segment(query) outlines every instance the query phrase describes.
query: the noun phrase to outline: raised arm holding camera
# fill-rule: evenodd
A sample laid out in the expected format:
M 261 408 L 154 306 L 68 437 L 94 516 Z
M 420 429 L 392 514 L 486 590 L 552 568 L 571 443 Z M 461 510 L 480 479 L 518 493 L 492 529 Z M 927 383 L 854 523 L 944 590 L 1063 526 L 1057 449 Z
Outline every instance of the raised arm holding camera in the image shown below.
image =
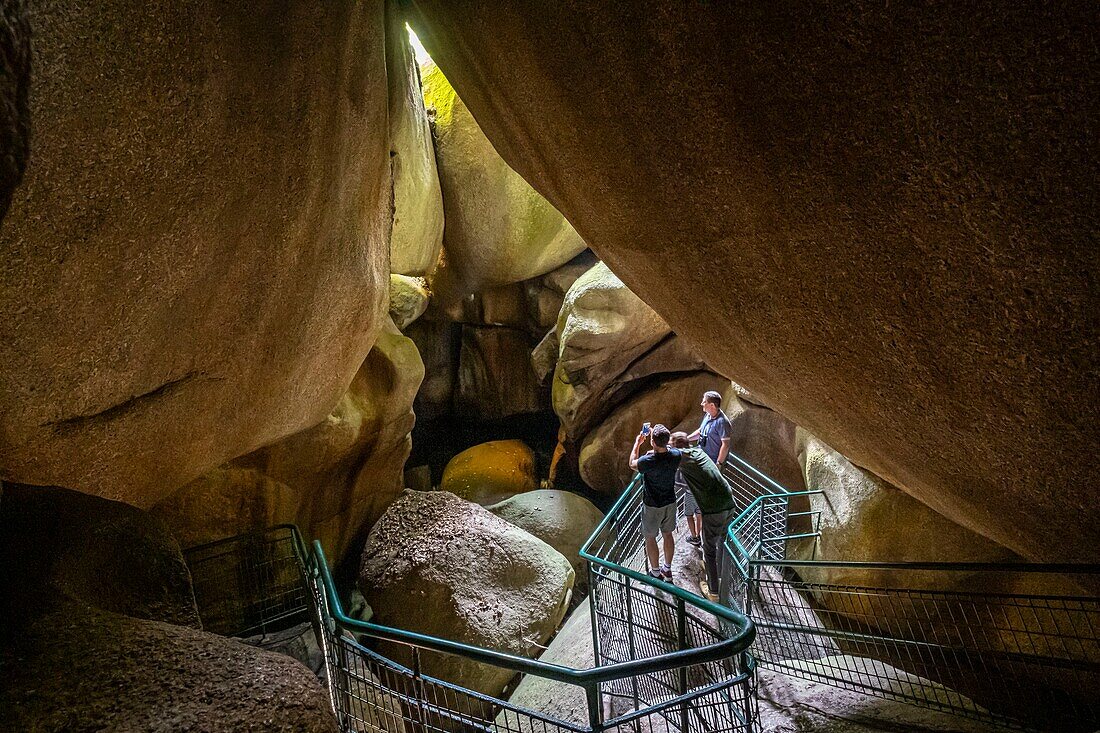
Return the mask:
M 679 450 L 669 448 L 670 432 L 663 424 L 654 425 L 649 432 L 647 422 L 636 438 L 629 459 L 629 466 L 641 474 L 643 483 L 643 502 L 641 524 L 650 576 L 672 582 L 672 566 L 675 549 L 674 535 L 677 511 L 675 487 L 675 478 L 681 455 Z M 660 556 L 656 540 L 658 533 L 662 535 L 665 563 L 659 564 Z M 654 449 L 639 457 L 640 449 L 648 436 Z

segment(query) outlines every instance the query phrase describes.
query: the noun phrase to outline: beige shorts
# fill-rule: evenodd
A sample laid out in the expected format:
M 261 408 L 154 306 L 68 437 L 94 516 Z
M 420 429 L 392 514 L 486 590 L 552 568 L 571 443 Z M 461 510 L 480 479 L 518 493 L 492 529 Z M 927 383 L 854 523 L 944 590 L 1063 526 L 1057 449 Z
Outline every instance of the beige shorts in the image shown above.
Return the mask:
M 659 532 L 670 533 L 675 531 L 677 515 L 677 506 L 675 502 L 661 507 L 651 507 L 647 505 L 642 505 L 641 526 L 643 536 L 647 538 L 655 538 Z

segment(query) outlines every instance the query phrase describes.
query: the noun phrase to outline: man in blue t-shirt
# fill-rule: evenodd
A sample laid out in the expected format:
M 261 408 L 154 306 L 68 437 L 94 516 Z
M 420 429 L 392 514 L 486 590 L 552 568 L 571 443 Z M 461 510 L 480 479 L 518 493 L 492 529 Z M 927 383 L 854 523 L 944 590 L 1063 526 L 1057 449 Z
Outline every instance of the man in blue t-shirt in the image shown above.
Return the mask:
M 690 442 L 699 441 L 698 447 L 720 468 L 723 464 L 729 451 L 731 424 L 729 420 L 721 410 L 722 396 L 718 391 L 708 391 L 704 394 L 701 404 L 704 414 L 700 428 L 687 437 Z M 685 511 L 689 532 L 688 543 L 699 546 L 702 526 L 702 515 L 691 493 L 685 491 Z
M 681 455 L 679 450 L 668 448 L 670 432 L 664 425 L 658 424 L 653 427 L 649 437 L 654 449 L 643 456 L 639 457 L 640 448 L 646 437 L 644 431 L 637 436 L 629 460 L 630 468 L 639 472 L 643 481 L 643 502 L 641 524 L 650 576 L 672 582 L 672 565 L 675 548 L 674 535 L 677 511 L 675 485 L 675 478 Z M 656 538 L 658 533 L 662 533 L 665 564 L 658 564 L 660 559 Z
M 709 391 L 704 394 L 701 404 L 704 416 L 699 428 L 688 436 L 689 441 L 699 441 L 699 446 L 719 467 L 723 465 L 729 451 L 730 439 L 732 428 L 729 420 L 721 409 L 722 395 L 716 391 Z

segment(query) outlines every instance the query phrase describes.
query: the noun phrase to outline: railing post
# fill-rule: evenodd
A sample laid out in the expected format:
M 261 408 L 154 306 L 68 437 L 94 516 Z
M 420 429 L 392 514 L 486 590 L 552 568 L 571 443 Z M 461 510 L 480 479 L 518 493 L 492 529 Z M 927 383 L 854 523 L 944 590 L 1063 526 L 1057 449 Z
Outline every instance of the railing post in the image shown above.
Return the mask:
M 425 692 L 421 672 L 421 666 L 420 651 L 418 647 L 412 646 L 412 653 L 413 688 L 416 701 L 416 707 L 413 713 L 415 726 L 412 730 L 420 732 L 426 728 L 426 715 L 424 709 L 424 701 Z
M 602 664 L 601 657 L 599 627 L 599 619 L 597 603 L 598 583 L 598 572 L 594 571 L 592 563 L 586 561 L 589 584 L 589 594 L 588 598 L 590 609 L 594 663 L 596 667 Z
M 629 658 L 632 660 L 636 659 L 636 646 L 634 624 L 633 620 L 632 587 L 632 579 L 628 577 L 624 576 L 625 581 L 626 609 L 626 615 L 628 634 Z M 635 711 L 639 710 L 639 699 L 638 680 L 637 675 L 632 675 L 631 678 L 633 702 Z
M 754 733 L 756 720 L 755 720 L 753 703 L 756 692 L 756 686 L 755 671 L 750 663 L 749 652 L 745 651 L 738 655 L 741 673 L 749 675 L 746 679 L 744 690 L 744 696 L 743 700 L 744 704 L 745 733 Z
M 585 683 L 585 690 L 589 716 L 589 726 L 592 733 L 601 733 L 603 726 L 602 706 L 599 688 L 599 683 L 594 681 Z
M 687 632 L 686 609 L 684 598 L 677 596 L 677 650 L 683 650 L 687 648 Z M 687 733 L 689 716 L 688 703 L 685 701 L 680 703 L 681 713 L 681 733 Z M 679 671 L 679 695 L 686 694 L 688 683 L 686 666 L 680 666 Z
M 756 575 L 759 571 L 759 566 L 754 564 L 751 557 L 746 559 L 745 588 L 744 614 L 751 619 L 752 611 L 752 595 L 756 579 Z

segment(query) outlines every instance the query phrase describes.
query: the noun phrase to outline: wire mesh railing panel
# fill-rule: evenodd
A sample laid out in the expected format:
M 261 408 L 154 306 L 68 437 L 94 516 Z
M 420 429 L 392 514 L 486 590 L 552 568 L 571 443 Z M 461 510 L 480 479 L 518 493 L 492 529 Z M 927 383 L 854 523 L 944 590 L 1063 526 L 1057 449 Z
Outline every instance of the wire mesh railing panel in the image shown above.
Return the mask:
M 607 721 L 605 730 L 638 733 L 645 730 L 654 733 L 679 733 L 683 731 L 706 731 L 710 733 L 738 733 L 753 729 L 759 717 L 755 675 L 750 672 L 744 675 L 730 676 L 708 685 L 699 687 L 684 695 L 667 697 L 655 706 L 621 714 Z
M 795 573 L 824 576 L 852 571 L 841 564 L 807 563 L 794 568 L 754 566 L 749 607 L 761 630 L 754 651 L 761 665 L 841 687 L 1017 728 L 1092 731 L 1100 725 L 1100 600 L 1069 579 L 1057 582 L 1048 574 L 994 566 L 932 571 L 903 566 L 881 569 L 893 577 L 889 586 L 865 586 L 802 581 Z M 995 589 L 1061 586 L 1070 593 L 1059 595 L 1000 593 Z M 990 589 L 971 592 L 926 590 L 936 584 Z
M 268 633 L 310 620 L 310 608 L 294 527 L 278 526 L 263 532 L 254 533 L 195 547 L 185 551 L 185 557 L 190 569 L 197 606 L 205 630 L 227 636 L 246 637 Z
M 336 638 L 338 672 L 333 684 L 338 716 L 343 730 L 352 733 L 460 733 L 468 731 L 490 731 L 504 733 L 584 733 L 585 729 L 431 677 L 400 665 L 364 647 L 346 636 Z

